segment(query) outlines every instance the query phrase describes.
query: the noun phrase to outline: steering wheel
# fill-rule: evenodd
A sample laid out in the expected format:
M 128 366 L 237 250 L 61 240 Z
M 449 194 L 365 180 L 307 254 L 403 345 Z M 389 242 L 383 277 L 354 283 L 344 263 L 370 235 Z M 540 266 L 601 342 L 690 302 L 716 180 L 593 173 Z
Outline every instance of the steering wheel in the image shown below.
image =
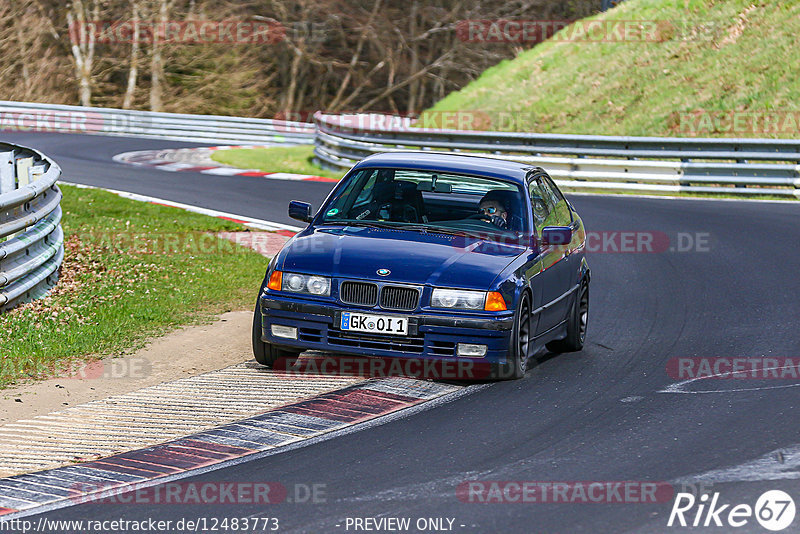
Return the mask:
M 508 230 L 508 223 L 505 219 L 498 215 L 490 215 L 482 213 L 479 213 L 468 216 L 467 219 L 476 220 L 480 220 L 487 223 L 497 227 L 502 230 Z

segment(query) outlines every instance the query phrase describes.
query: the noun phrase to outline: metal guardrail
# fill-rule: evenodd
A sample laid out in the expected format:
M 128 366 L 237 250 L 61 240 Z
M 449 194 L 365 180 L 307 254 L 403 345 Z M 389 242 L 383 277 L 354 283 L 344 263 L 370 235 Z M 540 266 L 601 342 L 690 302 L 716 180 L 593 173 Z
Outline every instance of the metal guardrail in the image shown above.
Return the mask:
M 278 120 L 209 115 L 196 115 L 49 104 L 0 101 L 0 129 L 12 130 L 96 134 L 207 143 L 261 144 L 270 142 L 286 144 L 309 144 L 313 142 L 315 127 L 308 123 Z
M 787 196 L 800 197 L 800 140 L 628 137 L 517 133 L 416 128 L 407 119 L 374 115 L 328 114 L 317 112 L 314 116 L 316 130 L 314 158 L 321 166 L 343 171 L 370 154 L 394 151 L 443 151 L 476 153 L 489 157 L 525 162 L 545 168 L 561 187 L 573 190 L 604 190 L 676 193 L 681 192 Z
M 41 297 L 55 284 L 64 255 L 64 235 L 60 225 L 61 217 L 60 199 L 62 195 L 56 183 L 62 172 L 57 164 L 38 151 L 15 145 L 0 143 L 0 313 L 21 303 Z

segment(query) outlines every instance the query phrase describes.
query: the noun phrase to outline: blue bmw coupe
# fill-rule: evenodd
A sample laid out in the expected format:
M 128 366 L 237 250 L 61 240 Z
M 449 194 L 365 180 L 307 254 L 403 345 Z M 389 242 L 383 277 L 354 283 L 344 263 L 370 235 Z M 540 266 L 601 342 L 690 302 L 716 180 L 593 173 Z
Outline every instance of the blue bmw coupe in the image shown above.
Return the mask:
M 397 152 L 373 155 L 357 163 L 332 191 L 315 216 L 308 203 L 291 201 L 289 216 L 309 224 L 271 260 L 260 291 L 253 322 L 253 351 L 258 363 L 272 367 L 280 359 L 292 361 L 305 349 L 373 357 L 479 363 L 497 371 L 493 377 L 522 378 L 530 356 L 545 347 L 554 352 L 581 351 L 585 340 L 588 316 L 590 271 L 585 256 L 585 230 L 581 219 L 544 170 L 524 164 L 475 156 L 430 153 Z

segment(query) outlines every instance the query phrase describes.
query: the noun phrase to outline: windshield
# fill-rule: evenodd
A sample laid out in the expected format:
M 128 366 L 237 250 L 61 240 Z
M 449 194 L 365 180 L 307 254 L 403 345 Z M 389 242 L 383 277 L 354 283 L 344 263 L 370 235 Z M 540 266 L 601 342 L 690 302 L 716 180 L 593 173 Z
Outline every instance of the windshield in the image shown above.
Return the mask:
M 349 177 L 347 183 L 323 208 L 322 224 L 388 225 L 426 231 L 443 231 L 498 235 L 521 235 L 528 230 L 520 187 L 512 183 L 483 177 L 430 171 L 395 169 L 367 169 L 358 171 Z

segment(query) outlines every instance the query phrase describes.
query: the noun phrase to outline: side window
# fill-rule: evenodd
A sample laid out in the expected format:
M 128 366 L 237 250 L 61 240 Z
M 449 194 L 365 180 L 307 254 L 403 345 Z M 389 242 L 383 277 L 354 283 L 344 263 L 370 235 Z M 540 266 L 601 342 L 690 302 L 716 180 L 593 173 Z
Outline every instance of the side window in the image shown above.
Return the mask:
M 371 169 L 360 170 L 356 175 L 350 177 L 341 192 L 326 208 L 325 220 L 328 221 L 332 220 L 345 219 L 352 216 L 349 212 L 354 209 L 356 198 L 362 194 L 362 184 L 369 180 L 374 181 L 374 176 L 378 172 Z
M 543 188 L 540 180 L 536 179 L 529 184 L 529 191 L 533 213 L 533 217 L 536 230 L 536 234 L 540 236 L 542 228 L 547 226 L 547 222 L 553 210 L 554 206 L 548 192 Z
M 373 192 L 373 188 L 375 184 L 378 174 L 377 170 L 371 173 L 372 174 L 363 188 L 361 192 L 355 201 L 353 207 L 357 207 L 364 204 L 370 200 Z
M 568 204 L 563 196 L 548 176 L 540 178 L 543 187 L 546 191 L 554 207 L 553 212 L 553 216 L 547 225 L 558 226 L 569 226 L 572 222 L 572 218 Z

